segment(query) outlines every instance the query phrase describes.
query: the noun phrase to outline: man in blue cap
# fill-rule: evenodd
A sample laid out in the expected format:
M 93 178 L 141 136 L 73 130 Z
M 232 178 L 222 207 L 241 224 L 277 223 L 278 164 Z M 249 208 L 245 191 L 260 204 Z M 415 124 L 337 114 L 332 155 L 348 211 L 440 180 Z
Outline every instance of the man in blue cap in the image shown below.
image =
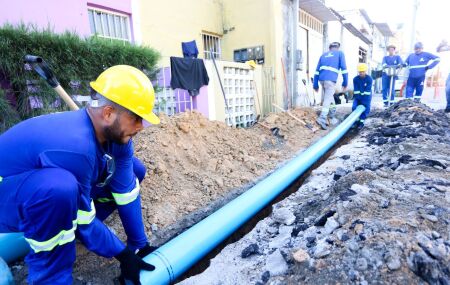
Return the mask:
M 392 85 L 391 82 L 391 77 L 386 72 L 386 68 L 393 67 L 397 68 L 397 66 L 402 66 L 403 62 L 400 56 L 395 54 L 396 47 L 394 45 L 390 45 L 387 47 L 388 55 L 384 56 L 382 62 L 383 71 L 382 78 L 382 92 L 384 107 L 388 107 L 390 102 L 394 102 L 395 92 L 395 82 L 397 77 L 396 74 L 392 80 Z M 388 99 L 390 93 L 391 97 Z
M 424 88 L 425 75 L 427 70 L 431 69 L 439 63 L 440 59 L 438 56 L 432 54 L 427 52 L 423 52 L 423 45 L 421 42 L 417 42 L 414 47 L 415 53 L 410 54 L 406 60 L 404 65 L 409 68 L 409 76 L 407 81 L 406 92 L 406 98 L 414 98 L 414 102 L 419 102 Z

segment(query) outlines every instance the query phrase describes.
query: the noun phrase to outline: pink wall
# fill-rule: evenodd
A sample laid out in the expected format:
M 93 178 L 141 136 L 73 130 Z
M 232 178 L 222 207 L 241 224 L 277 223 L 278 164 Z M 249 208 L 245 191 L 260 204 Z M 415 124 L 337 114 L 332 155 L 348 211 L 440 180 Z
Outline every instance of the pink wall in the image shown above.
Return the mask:
M 72 0 L 10 0 L 8 1 L 2 1 L 0 8 L 0 26 L 6 23 L 15 24 L 22 22 L 26 24 L 31 23 L 41 28 L 51 27 L 55 33 L 61 33 L 68 30 L 74 32 L 82 36 L 90 36 L 89 20 L 87 12 L 88 4 L 94 7 L 109 9 L 131 15 L 131 0 L 92 0 L 88 1 Z

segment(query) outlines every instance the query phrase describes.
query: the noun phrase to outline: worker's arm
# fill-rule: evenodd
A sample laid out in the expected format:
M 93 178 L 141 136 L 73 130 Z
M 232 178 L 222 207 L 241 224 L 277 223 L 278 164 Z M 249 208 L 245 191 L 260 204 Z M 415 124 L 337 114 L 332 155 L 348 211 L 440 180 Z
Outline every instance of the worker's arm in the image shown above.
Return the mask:
M 384 56 L 382 60 L 382 66 L 384 69 L 387 65 L 386 60 L 386 56 Z
M 427 53 L 428 58 L 430 58 L 430 61 L 429 61 L 426 69 L 431 69 L 437 65 L 440 61 L 440 57 L 437 56 L 430 53 Z
M 406 59 L 404 63 L 403 62 L 403 67 L 408 67 L 409 66 L 410 56 L 412 55 L 409 55 Z
M 367 80 L 366 83 L 367 83 L 364 87 L 363 95 L 371 95 L 372 93 L 372 87 L 373 81 L 372 77 L 368 76 L 366 76 Z
M 130 142 L 126 145 L 121 146 L 117 145 L 114 146 L 114 154 L 116 165 L 116 171 L 110 183 L 111 193 L 117 205 L 118 212 L 127 235 L 127 242 L 129 247 L 133 249 L 139 249 L 144 247 L 148 242 L 144 227 L 142 216 L 140 192 L 140 187 L 139 182 L 134 173 L 133 168 L 133 147 L 131 139 Z
M 346 63 L 345 56 L 343 52 L 340 52 L 339 65 L 340 65 L 339 68 L 341 71 L 341 72 L 343 79 L 342 87 L 346 88 L 348 84 L 348 73 Z
M 41 167 L 53 167 L 66 169 L 74 175 L 78 183 L 79 193 L 78 199 L 77 224 L 76 236 L 80 239 L 87 248 L 99 255 L 106 257 L 112 257 L 120 253 L 126 246 L 101 222 L 95 218 L 95 208 L 90 197 L 91 183 L 95 163 L 86 155 L 74 152 L 70 152 L 61 150 L 51 150 L 43 153 L 39 156 Z
M 353 90 L 354 90 L 353 94 L 356 95 L 360 95 L 361 93 L 360 89 L 359 91 L 359 86 L 357 80 L 358 76 L 357 76 L 353 78 Z
M 313 89 L 317 92 L 319 88 L 319 79 L 321 63 L 322 58 L 322 56 L 319 60 L 314 76 Z

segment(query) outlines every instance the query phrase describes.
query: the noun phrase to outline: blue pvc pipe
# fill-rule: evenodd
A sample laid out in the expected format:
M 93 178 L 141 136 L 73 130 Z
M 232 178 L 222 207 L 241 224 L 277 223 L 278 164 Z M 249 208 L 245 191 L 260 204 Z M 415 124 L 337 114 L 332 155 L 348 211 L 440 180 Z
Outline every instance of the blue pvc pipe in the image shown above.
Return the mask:
M 145 257 L 145 261 L 152 264 L 157 268 L 153 271 L 141 271 L 140 279 L 142 284 L 167 284 L 172 283 L 181 275 L 229 236 L 268 204 L 309 168 L 333 146 L 350 128 L 366 108 L 360 105 L 345 120 L 328 134 L 288 163 L 273 173 L 250 189 L 180 235 L 170 241 L 151 254 Z
M 328 134 L 291 161 L 273 173 L 250 189 L 197 224 L 161 247 L 153 253 L 143 259 L 157 267 L 153 272 L 141 271 L 141 284 L 168 284 L 174 281 L 187 270 L 229 236 L 276 197 L 311 166 L 337 142 L 349 129 L 366 108 L 358 106 L 356 110 L 345 120 Z M 29 250 L 29 246 L 21 233 L 0 234 L 0 257 L 7 262 L 13 261 L 25 255 Z M 0 268 L 0 274 L 7 274 Z
M 0 258 L 9 263 L 18 259 L 26 255 L 30 249 L 30 248 L 23 235 L 23 233 L 0 233 Z

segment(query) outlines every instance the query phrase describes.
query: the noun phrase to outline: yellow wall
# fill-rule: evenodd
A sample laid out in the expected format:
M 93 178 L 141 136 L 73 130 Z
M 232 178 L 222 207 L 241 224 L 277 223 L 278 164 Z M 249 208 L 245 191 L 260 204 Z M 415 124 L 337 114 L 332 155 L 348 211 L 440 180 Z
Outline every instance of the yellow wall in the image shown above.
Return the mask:
M 285 36 L 283 32 L 282 4 L 283 0 L 167 0 L 163 1 L 151 0 L 141 0 L 141 13 L 140 17 L 142 37 L 142 44 L 153 47 L 161 53 L 162 57 L 159 66 L 169 66 L 169 56 L 182 56 L 181 42 L 196 40 L 199 51 L 199 57 L 203 59 L 202 31 L 211 32 L 222 36 L 221 44 L 222 50 L 222 60 L 233 61 L 233 50 L 264 45 L 265 59 L 264 67 L 272 67 L 274 71 L 276 102 L 281 106 L 285 89 L 281 63 L 281 59 L 283 55 L 283 41 Z M 224 34 L 224 31 L 233 27 L 235 29 Z M 256 78 L 257 84 L 261 86 L 260 78 Z M 259 77 L 261 72 L 256 73 Z
M 141 22 L 142 44 L 153 47 L 161 53 L 162 57 L 160 64 L 162 66 L 169 66 L 169 56 L 182 56 L 181 42 L 196 40 L 199 51 L 199 57 L 203 57 L 202 36 L 202 31 L 212 32 L 220 35 L 223 33 L 222 22 L 222 0 L 141 0 Z

